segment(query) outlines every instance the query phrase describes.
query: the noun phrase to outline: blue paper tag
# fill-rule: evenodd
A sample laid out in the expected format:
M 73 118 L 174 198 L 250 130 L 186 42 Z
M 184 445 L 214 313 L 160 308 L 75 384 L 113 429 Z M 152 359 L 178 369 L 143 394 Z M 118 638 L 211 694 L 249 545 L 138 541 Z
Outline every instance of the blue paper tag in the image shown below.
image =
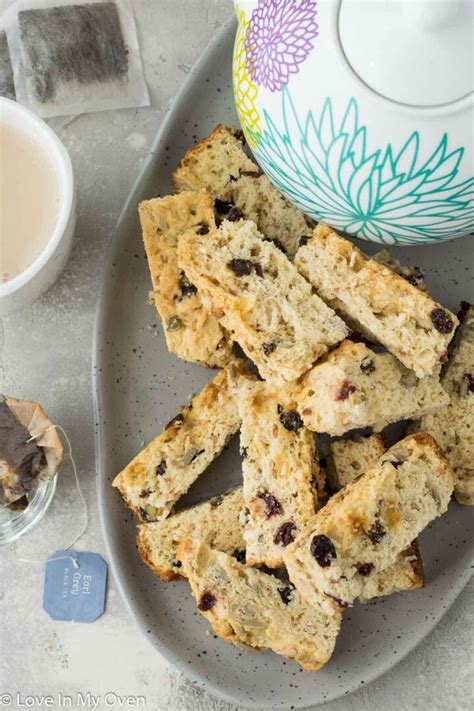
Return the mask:
M 43 607 L 50 617 L 55 620 L 82 622 L 92 622 L 103 614 L 105 606 L 105 597 L 107 574 L 107 564 L 101 556 L 95 553 L 59 550 L 49 556 L 45 568 Z

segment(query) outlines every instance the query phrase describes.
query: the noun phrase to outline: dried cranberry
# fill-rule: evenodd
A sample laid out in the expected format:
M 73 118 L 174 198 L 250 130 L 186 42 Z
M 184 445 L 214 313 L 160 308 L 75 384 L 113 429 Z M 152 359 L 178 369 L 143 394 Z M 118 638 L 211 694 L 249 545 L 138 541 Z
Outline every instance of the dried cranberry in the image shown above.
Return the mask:
M 362 576 L 366 577 L 370 575 L 374 570 L 376 566 L 372 563 L 366 563 L 361 565 L 360 565 L 358 569 L 358 573 Z
M 310 238 L 310 236 L 306 235 L 302 235 L 299 241 L 299 247 L 301 247 L 307 244 Z
M 216 198 L 214 204 L 217 211 L 222 214 L 227 214 L 235 205 L 233 202 L 220 200 L 221 199 Z
M 464 386 L 467 390 L 468 393 L 474 393 L 474 377 L 471 373 L 467 372 L 463 374 L 462 379 Z
M 269 518 L 275 515 L 278 515 L 282 513 L 282 509 L 281 505 L 275 497 L 275 496 L 267 491 L 257 493 L 258 498 L 263 499 L 265 506 L 265 514 L 267 518 Z
M 246 551 L 244 550 L 235 550 L 232 554 L 232 555 L 239 563 L 244 564 L 246 563 Z
M 168 423 L 165 427 L 165 429 L 167 429 L 175 425 L 182 424 L 184 420 L 183 414 L 180 413 L 177 415 L 171 420 Z
M 278 588 L 278 592 L 281 598 L 282 602 L 287 606 L 292 600 L 293 591 L 295 590 L 295 586 L 291 583 L 283 587 Z
M 303 426 L 303 422 L 299 414 L 296 410 L 285 411 L 282 405 L 278 404 L 277 410 L 278 412 L 280 421 L 284 428 L 292 432 L 296 432 Z
M 157 476 L 161 476 L 165 473 L 167 466 L 166 462 L 167 461 L 163 460 L 155 467 L 155 473 Z
M 328 593 L 324 593 L 325 595 L 331 599 L 342 609 L 346 609 L 349 605 L 348 603 Z
M 255 272 L 259 276 L 263 276 L 263 272 L 262 268 L 260 264 L 251 260 L 244 259 L 238 258 L 232 258 L 226 265 L 239 277 L 243 276 L 247 276 Z
M 280 526 L 277 530 L 274 536 L 273 541 L 275 545 L 279 545 L 283 547 L 287 546 L 293 542 L 296 536 L 297 527 L 293 521 L 287 521 Z
M 336 401 L 343 401 L 349 398 L 350 395 L 356 392 L 356 388 L 349 380 L 345 379 L 342 384 L 339 391 L 336 396 Z
M 197 227 L 196 232 L 197 235 L 205 235 L 209 233 L 210 229 L 208 224 L 204 222 L 200 222 Z
M 436 308 L 430 313 L 430 317 L 437 331 L 443 334 L 447 334 L 451 332 L 454 328 L 454 323 L 451 317 L 447 312 L 440 308 Z
M 378 544 L 383 538 L 386 534 L 386 531 L 378 519 L 372 526 L 369 530 L 367 535 L 368 535 L 373 544 Z
M 264 342 L 261 347 L 262 351 L 263 351 L 264 355 L 268 356 L 276 350 L 277 344 L 273 342 Z
M 324 568 L 331 566 L 331 559 L 336 559 L 337 557 L 336 551 L 333 543 L 326 535 L 317 535 L 312 538 L 310 546 L 310 552 L 320 566 Z
M 253 178 L 257 178 L 263 175 L 263 171 L 260 169 L 256 169 L 258 170 L 247 171 L 241 170 L 240 172 L 240 176 L 244 176 Z
M 360 366 L 360 368 L 364 374 L 368 375 L 374 372 L 375 371 L 375 367 L 374 363 L 372 359 L 368 357 L 366 357 L 361 361 Z
M 275 247 L 280 250 L 283 254 L 287 254 L 287 252 L 284 246 L 280 240 L 276 238 L 271 238 L 265 237 L 262 241 L 273 243 Z
M 210 591 L 205 591 L 200 597 L 198 608 L 201 611 L 209 611 L 216 604 L 217 599 Z
M 244 218 L 243 212 L 237 206 L 233 206 L 229 211 L 227 214 L 227 220 L 232 222 L 236 222 Z

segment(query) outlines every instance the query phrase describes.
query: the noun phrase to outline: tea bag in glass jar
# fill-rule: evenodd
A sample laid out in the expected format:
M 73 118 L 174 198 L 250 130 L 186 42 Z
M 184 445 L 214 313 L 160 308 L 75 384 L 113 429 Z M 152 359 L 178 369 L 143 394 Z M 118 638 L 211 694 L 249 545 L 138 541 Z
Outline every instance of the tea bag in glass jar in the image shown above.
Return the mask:
M 54 477 L 62 461 L 63 449 L 62 443 L 51 422 L 39 404 L 9 397 L 0 396 L 0 506 L 17 509 L 25 508 L 28 504 L 28 498 L 40 485 Z

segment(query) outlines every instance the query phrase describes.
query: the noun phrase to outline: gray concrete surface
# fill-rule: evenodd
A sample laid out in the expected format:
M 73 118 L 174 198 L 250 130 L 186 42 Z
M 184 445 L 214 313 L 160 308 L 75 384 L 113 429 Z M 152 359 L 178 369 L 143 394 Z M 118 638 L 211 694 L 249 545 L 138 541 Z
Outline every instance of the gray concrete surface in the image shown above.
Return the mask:
M 93 423 L 91 385 L 91 348 L 93 323 L 105 252 L 124 200 L 142 164 L 155 133 L 191 65 L 232 10 L 230 0 L 135 0 L 134 4 L 152 107 L 87 115 L 51 121 L 70 152 L 78 187 L 78 223 L 73 252 L 65 272 L 53 288 L 33 307 L 0 321 L 0 391 L 41 402 L 54 421 L 61 423 L 70 435 L 90 513 L 90 524 L 76 548 L 104 553 L 99 525 L 95 489 Z M 136 630 L 110 579 L 106 613 L 92 625 L 52 622 L 42 610 L 43 563 L 48 554 L 63 545 L 80 526 L 82 514 L 70 467 L 66 465 L 59 480 L 57 495 L 45 519 L 34 532 L 0 555 L 0 706 L 3 692 L 13 694 L 12 710 L 25 702 L 26 695 L 52 695 L 59 710 L 61 693 L 72 696 L 75 703 L 79 692 L 100 697 L 96 709 L 112 708 L 113 695 L 146 697 L 146 708 L 175 711 L 229 711 L 233 708 L 203 693 L 168 666 Z M 472 704 L 472 618 L 473 586 L 465 590 L 433 633 L 409 657 L 376 682 L 349 697 L 323 707 L 329 711 L 359 711 L 363 709 L 397 711 L 403 709 L 464 710 Z M 93 708 L 91 696 L 86 702 Z M 33 707 L 40 708 L 38 698 Z

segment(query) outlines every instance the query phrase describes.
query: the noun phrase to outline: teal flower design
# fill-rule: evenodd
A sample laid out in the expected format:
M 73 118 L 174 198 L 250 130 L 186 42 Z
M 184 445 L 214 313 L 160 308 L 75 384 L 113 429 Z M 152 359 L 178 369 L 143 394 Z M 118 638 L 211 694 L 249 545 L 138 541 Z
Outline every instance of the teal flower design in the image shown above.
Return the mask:
M 251 131 L 254 141 L 253 149 L 257 159 L 271 180 L 303 211 L 316 219 L 322 219 L 338 229 L 361 238 L 382 243 L 415 243 L 421 239 L 437 241 L 468 233 L 474 229 L 473 191 L 474 179 L 455 182 L 465 149 L 458 148 L 449 152 L 447 133 L 428 160 L 420 161 L 420 134 L 415 130 L 398 152 L 390 144 L 384 149 L 370 151 L 367 144 L 367 126 L 360 125 L 357 101 L 351 98 L 339 125 L 336 121 L 330 98 L 326 99 L 319 118 L 310 111 L 302 122 L 297 115 L 289 90 L 285 87 L 282 93 L 283 126 L 279 128 L 265 110 L 262 132 Z

